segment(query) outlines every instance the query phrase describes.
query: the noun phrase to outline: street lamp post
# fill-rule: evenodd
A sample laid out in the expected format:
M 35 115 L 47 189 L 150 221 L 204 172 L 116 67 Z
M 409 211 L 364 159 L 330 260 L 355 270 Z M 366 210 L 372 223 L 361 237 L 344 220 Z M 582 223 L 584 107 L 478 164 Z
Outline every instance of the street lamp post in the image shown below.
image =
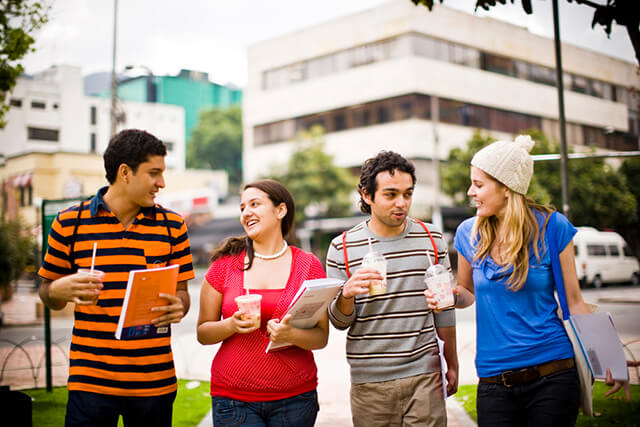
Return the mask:
M 110 126 L 110 137 L 114 136 L 116 132 L 117 121 L 116 112 L 117 85 L 116 68 L 116 56 L 117 34 L 117 16 L 118 0 L 114 0 L 113 32 L 112 66 L 111 83 L 111 95 Z

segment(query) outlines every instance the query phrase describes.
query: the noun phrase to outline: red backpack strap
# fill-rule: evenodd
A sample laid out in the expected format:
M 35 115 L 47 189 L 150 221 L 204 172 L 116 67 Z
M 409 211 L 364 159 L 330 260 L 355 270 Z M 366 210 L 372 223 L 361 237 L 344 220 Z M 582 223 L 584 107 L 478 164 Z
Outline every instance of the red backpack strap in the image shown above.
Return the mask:
M 348 257 L 346 242 L 346 230 L 342 235 L 343 250 L 345 266 L 346 270 L 347 277 L 350 278 L 351 276 L 349 268 Z
M 425 224 L 419 220 L 415 219 L 412 219 L 416 222 L 419 223 L 422 227 L 427 233 L 431 241 L 434 251 L 435 256 L 435 260 L 434 264 L 438 264 L 438 251 L 433 237 Z

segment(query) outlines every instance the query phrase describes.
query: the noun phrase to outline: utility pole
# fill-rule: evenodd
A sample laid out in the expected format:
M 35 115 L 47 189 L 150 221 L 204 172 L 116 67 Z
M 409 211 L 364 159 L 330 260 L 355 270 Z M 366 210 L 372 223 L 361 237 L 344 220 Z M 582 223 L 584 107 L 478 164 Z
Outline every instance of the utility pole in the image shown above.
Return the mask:
M 116 134 L 117 119 L 116 114 L 117 85 L 116 68 L 116 55 L 117 33 L 117 16 L 118 0 L 114 0 L 113 32 L 112 66 L 111 83 L 111 91 L 110 132 L 110 138 Z
M 430 95 L 430 111 L 433 130 L 433 149 L 432 156 L 433 178 L 433 190 L 434 188 L 433 199 L 432 216 L 431 221 L 434 225 L 444 231 L 443 221 L 439 199 L 440 187 L 439 160 L 439 136 L 438 132 L 439 114 L 439 98 L 434 95 Z
M 564 86 L 563 74 L 559 23 L 558 0 L 552 0 L 554 28 L 555 53 L 556 63 L 556 74 L 558 98 L 560 136 L 561 181 L 562 209 L 564 215 L 570 218 L 568 175 L 568 158 L 567 154 L 566 123 L 564 107 L 563 84 Z

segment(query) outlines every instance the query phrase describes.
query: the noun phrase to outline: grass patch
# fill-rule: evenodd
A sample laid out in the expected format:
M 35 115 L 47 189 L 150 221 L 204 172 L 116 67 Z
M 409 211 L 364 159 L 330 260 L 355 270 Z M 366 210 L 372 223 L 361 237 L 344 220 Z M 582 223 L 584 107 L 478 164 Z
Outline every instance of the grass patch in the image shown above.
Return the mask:
M 173 426 L 180 427 L 197 426 L 211 408 L 211 399 L 209 393 L 209 382 L 200 381 L 198 385 L 190 380 L 178 380 L 178 390 L 173 411 Z M 55 427 L 64 425 L 67 397 L 67 387 L 55 387 L 50 394 L 44 389 L 22 390 L 32 398 L 32 418 L 34 426 Z M 122 418 L 118 424 L 122 426 Z
M 626 402 L 623 392 L 620 391 L 613 396 L 608 398 L 604 396 L 605 392 L 610 388 L 601 381 L 596 381 L 594 385 L 593 398 L 594 413 L 598 415 L 594 417 L 589 417 L 579 414 L 576 425 L 580 427 L 601 427 L 614 425 L 627 426 L 640 426 L 640 385 L 631 385 L 631 402 Z M 467 413 L 473 420 L 477 422 L 476 402 L 476 395 L 477 385 L 460 385 L 455 397 L 461 404 Z

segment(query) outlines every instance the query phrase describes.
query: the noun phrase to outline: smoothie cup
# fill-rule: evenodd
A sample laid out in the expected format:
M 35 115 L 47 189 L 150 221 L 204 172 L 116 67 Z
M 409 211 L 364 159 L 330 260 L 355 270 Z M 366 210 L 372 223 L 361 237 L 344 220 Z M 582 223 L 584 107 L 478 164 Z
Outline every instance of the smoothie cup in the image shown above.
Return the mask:
M 94 269 L 86 268 L 80 268 L 77 270 L 77 274 L 78 273 L 94 277 L 96 280 L 96 282 L 102 282 L 103 278 L 104 278 L 105 274 L 103 271 Z M 98 300 L 99 296 L 95 296 L 94 298 L 90 299 L 93 303 L 94 304 L 96 304 Z M 93 284 L 93 281 L 89 282 Z
M 373 251 L 366 254 L 363 259 L 362 264 L 362 268 L 371 268 L 377 270 L 383 276 L 383 280 L 378 284 L 369 284 L 369 293 L 371 296 L 385 294 L 387 291 L 387 262 L 383 255 L 378 252 Z
M 455 286 L 453 283 L 452 276 L 446 267 L 436 263 L 428 268 L 425 274 L 425 283 L 428 288 L 433 294 L 437 301 L 437 309 L 443 309 L 451 307 L 455 305 L 453 290 Z
M 235 298 L 236 304 L 238 305 L 239 311 L 241 311 L 243 320 L 253 320 L 255 327 L 259 328 L 261 320 L 261 303 L 262 295 L 254 294 L 245 294 L 239 296 Z

